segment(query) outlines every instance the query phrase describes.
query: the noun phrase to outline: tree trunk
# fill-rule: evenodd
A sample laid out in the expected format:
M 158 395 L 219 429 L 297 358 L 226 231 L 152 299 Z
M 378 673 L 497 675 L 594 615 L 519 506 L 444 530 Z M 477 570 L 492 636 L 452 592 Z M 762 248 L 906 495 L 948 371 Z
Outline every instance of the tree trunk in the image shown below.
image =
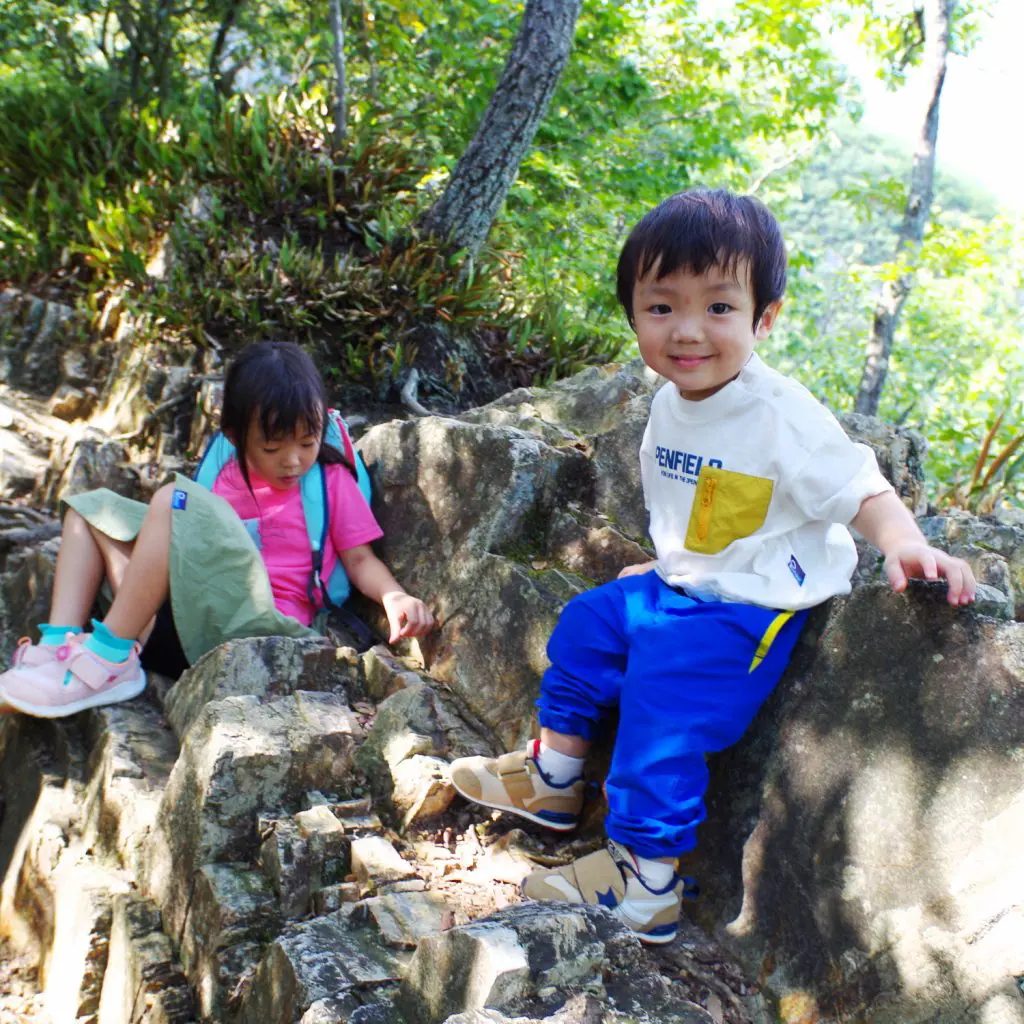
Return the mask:
M 419 226 L 424 233 L 448 240 L 456 248 L 466 248 L 473 253 L 483 244 L 541 121 L 569 55 L 581 0 L 527 0 L 521 26 L 500 80 L 474 136 L 456 166 L 442 195 L 421 219 Z
M 209 76 L 214 89 L 214 96 L 226 98 L 230 95 L 232 88 L 233 75 L 224 75 L 221 62 L 228 35 L 236 20 L 240 9 L 246 0 L 231 0 L 224 12 L 212 46 L 208 63 Z
M 895 249 L 894 259 L 899 260 L 907 250 L 921 243 L 932 203 L 940 100 L 945 76 L 950 37 L 950 24 L 956 0 L 925 0 L 925 64 L 931 80 L 931 91 L 913 164 L 907 202 Z M 914 275 L 909 267 L 894 280 L 884 282 L 874 315 L 872 334 L 867 344 L 864 367 L 854 404 L 855 412 L 876 415 L 886 379 L 893 340 L 903 306 L 913 285 Z
M 330 14 L 333 39 L 333 57 L 336 81 L 334 104 L 334 116 L 333 147 L 336 152 L 342 149 L 345 140 L 347 117 L 346 70 L 344 47 L 344 28 L 341 5 L 341 0 L 330 0 Z

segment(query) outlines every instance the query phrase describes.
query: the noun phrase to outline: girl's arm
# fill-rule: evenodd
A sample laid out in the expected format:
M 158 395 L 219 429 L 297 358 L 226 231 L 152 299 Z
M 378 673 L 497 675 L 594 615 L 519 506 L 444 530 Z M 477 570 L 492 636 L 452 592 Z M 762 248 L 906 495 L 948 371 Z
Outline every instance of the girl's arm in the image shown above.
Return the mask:
M 433 615 L 424 603 L 404 590 L 387 567 L 374 553 L 368 543 L 340 551 L 338 556 L 351 582 L 363 594 L 382 605 L 387 616 L 391 633 L 388 642 L 393 642 L 402 637 L 416 637 L 426 634 L 434 625 Z

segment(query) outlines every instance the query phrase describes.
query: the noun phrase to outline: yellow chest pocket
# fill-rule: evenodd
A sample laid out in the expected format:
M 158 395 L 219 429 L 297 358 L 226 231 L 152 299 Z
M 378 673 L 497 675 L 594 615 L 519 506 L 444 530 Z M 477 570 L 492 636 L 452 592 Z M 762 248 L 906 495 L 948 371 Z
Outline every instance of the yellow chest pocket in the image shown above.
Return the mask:
M 703 466 L 698 477 L 697 489 L 689 520 L 685 541 L 686 548 L 696 553 L 717 554 L 734 541 L 752 534 L 764 524 L 773 492 L 773 480 L 713 467 Z

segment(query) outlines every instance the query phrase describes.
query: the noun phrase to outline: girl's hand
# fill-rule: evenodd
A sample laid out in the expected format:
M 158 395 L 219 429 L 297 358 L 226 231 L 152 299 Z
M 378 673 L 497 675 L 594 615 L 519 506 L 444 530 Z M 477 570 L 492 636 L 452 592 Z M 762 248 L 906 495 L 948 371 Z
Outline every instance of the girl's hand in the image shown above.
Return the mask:
M 401 638 L 422 636 L 434 628 L 435 620 L 429 608 L 419 599 L 399 590 L 392 590 L 383 594 L 381 599 L 390 627 L 389 644 Z

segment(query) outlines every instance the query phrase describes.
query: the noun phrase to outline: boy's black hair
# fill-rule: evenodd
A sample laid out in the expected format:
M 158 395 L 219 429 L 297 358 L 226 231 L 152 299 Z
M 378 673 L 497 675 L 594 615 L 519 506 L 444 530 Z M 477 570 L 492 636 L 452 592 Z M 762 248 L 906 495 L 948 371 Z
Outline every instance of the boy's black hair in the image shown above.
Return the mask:
M 247 346 L 234 360 L 226 372 L 221 417 L 221 430 L 234 445 L 238 454 L 238 464 L 246 483 L 251 486 L 244 454 L 249 430 L 257 418 L 265 438 L 288 437 L 301 425 L 320 435 L 321 443 L 317 461 L 323 464 L 344 464 L 354 473 L 354 468 L 339 450 L 325 442 L 327 423 L 327 397 L 323 381 L 310 356 L 296 343 L 282 341 L 263 341 Z
M 630 324 L 634 326 L 633 293 L 635 283 L 656 268 L 658 280 L 681 268 L 698 276 L 715 266 L 735 276 L 741 263 L 748 264 L 754 301 L 754 330 L 769 304 L 782 298 L 786 288 L 787 266 L 786 250 L 778 223 L 764 204 L 752 196 L 740 196 L 723 189 L 712 190 L 696 188 L 672 195 L 646 214 L 631 231 L 620 254 L 617 271 L 617 295 Z

